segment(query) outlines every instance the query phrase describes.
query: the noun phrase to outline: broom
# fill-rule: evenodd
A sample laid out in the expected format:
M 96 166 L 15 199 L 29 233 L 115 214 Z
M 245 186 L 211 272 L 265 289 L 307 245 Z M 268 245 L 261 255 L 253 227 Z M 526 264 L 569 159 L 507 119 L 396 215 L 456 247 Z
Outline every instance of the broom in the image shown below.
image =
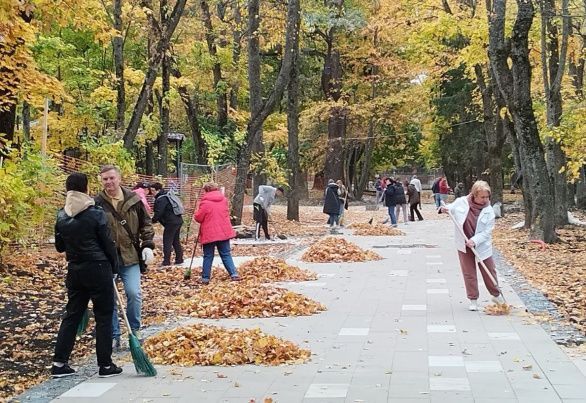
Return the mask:
M 143 374 L 146 376 L 157 376 L 157 371 L 150 361 L 148 357 L 143 350 L 137 337 L 132 332 L 120 295 L 116 286 L 115 280 L 113 280 L 114 289 L 123 318 L 128 330 L 129 338 L 129 347 L 135 368 L 138 374 Z
M 199 240 L 200 234 L 198 231 L 198 233 L 193 250 L 191 260 L 188 269 L 185 270 L 183 278 L 185 279 L 183 280 L 189 280 L 191 277 L 192 271 L 192 267 L 195 254 Z
M 89 323 L 89 310 L 85 309 L 84 313 L 78 325 L 76 333 L 77 337 L 81 337 L 87 328 L 87 327 Z

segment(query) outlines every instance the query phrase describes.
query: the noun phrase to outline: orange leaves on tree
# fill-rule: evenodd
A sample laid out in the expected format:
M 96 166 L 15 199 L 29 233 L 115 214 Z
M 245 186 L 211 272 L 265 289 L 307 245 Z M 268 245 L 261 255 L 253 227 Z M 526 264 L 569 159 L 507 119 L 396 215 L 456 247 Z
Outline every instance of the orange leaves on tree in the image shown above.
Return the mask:
M 155 364 L 188 366 L 201 365 L 240 365 L 245 364 L 268 365 L 275 365 L 307 362 L 310 357 L 310 351 L 303 349 L 288 341 L 264 333 L 258 329 L 227 329 L 201 324 L 191 326 L 163 332 L 146 340 L 144 346 L 146 352 Z
M 341 238 L 329 237 L 318 242 L 312 246 L 303 254 L 302 259 L 303 261 L 314 262 L 361 262 L 371 260 L 379 260 L 383 258 L 374 252 L 362 249 L 356 245 Z

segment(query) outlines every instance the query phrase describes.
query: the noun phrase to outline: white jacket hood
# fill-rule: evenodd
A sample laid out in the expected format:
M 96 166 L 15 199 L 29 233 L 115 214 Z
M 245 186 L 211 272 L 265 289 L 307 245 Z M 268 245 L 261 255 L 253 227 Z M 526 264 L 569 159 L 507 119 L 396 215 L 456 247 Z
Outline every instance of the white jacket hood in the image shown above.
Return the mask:
M 74 191 L 68 191 L 66 197 L 64 209 L 65 212 L 68 216 L 73 217 L 85 210 L 91 206 L 95 205 L 94 199 L 87 194 L 82 192 Z

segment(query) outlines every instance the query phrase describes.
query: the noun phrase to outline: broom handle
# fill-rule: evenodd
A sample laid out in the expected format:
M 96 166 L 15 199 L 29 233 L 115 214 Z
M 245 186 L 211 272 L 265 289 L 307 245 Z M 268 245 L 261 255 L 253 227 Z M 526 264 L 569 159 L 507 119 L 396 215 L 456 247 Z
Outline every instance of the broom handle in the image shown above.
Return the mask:
M 118 301 L 118 305 L 123 316 L 124 320 L 125 323 L 128 329 L 129 334 L 132 334 L 132 332 L 129 321 L 126 314 L 125 310 L 122 304 L 122 300 L 117 288 L 115 279 L 113 279 L 113 285 L 116 296 Z
M 502 296 L 502 291 L 501 291 L 498 283 L 484 262 L 479 256 L 475 248 L 476 247 L 469 247 L 475 256 L 480 265 L 488 276 L 492 282 L 494 286 L 498 288 Z M 462 227 L 461 228 L 452 215 L 448 209 L 448 215 L 458 230 L 465 240 L 467 242 L 469 239 L 465 234 Z
M 192 266 L 196 251 L 199 240 L 201 227 L 200 228 L 198 231 L 198 235 L 197 235 L 194 247 L 192 254 L 192 256 L 188 270 L 189 273 L 191 273 Z

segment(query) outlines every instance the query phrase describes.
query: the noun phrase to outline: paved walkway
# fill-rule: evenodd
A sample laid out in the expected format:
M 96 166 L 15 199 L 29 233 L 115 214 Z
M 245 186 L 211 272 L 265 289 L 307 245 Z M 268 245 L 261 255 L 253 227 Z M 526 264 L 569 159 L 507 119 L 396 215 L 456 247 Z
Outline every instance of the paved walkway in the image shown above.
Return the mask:
M 453 229 L 448 221 L 425 221 L 399 227 L 408 234 L 404 237 L 354 237 L 346 234 L 347 239 L 366 248 L 372 248 L 384 257 L 382 261 L 350 264 L 310 264 L 298 261 L 299 253 L 288 262 L 316 271 L 321 276 L 316 282 L 294 283 L 286 286 L 325 304 L 328 311 L 310 317 L 200 321 L 232 327 L 259 327 L 268 333 L 285 338 L 311 350 L 313 354 L 310 362 L 300 365 L 274 367 L 254 366 L 220 367 L 158 367 L 159 375 L 155 378 L 137 378 L 132 365 L 125 365 L 123 376 L 108 379 L 90 378 L 54 400 L 61 402 L 105 401 L 172 402 L 261 402 L 268 396 L 276 402 L 468 402 L 486 403 L 527 402 L 586 402 L 586 377 L 538 325 L 527 320 L 521 301 L 507 284 L 503 284 L 505 296 L 516 308 L 512 315 L 497 317 L 469 311 L 453 245 Z M 398 244 L 432 244 L 435 248 L 396 248 Z M 488 304 L 488 294 L 482 289 L 480 303 Z M 219 371 L 227 378 L 216 377 Z

